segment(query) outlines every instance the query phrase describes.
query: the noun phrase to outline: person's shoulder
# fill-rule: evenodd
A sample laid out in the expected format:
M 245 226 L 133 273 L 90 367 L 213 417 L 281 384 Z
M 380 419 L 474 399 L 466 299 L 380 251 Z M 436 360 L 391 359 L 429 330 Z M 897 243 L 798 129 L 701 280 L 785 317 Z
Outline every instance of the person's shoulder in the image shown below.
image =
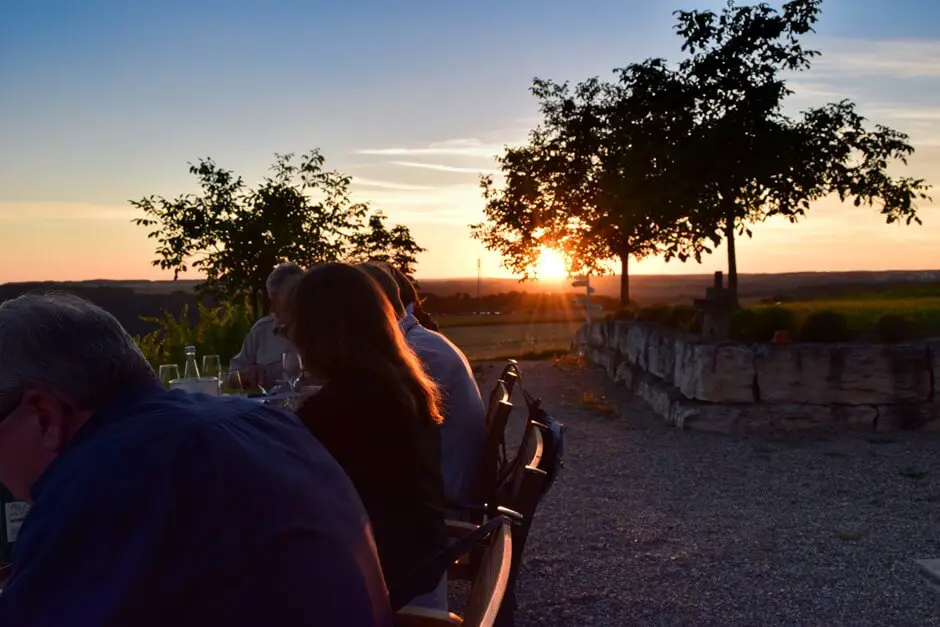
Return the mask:
M 273 330 L 276 325 L 276 320 L 272 315 L 268 315 L 261 318 L 255 322 L 250 331 L 252 333 L 261 331 L 266 330 Z
M 443 334 L 418 325 L 412 331 L 407 338 L 409 342 L 421 358 L 427 354 L 452 361 L 464 363 L 466 360 L 465 356 L 461 350 Z

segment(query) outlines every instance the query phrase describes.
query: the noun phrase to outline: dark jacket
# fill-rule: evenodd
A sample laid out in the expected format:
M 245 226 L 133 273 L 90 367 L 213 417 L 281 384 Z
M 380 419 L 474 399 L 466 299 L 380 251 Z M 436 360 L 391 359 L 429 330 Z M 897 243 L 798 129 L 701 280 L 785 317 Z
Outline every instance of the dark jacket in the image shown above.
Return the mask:
M 306 400 L 298 410 L 298 416 L 346 471 L 358 491 L 371 520 L 379 557 L 389 590 L 406 578 L 411 571 L 447 545 L 443 511 L 444 491 L 440 465 L 441 427 L 427 419 L 421 419 L 395 399 L 388 385 L 372 378 L 330 379 L 316 395 Z M 433 590 L 438 580 L 419 582 L 421 593 Z
M 3 627 L 86 626 L 240 626 L 391 625 L 392 617 L 365 511 L 345 473 L 293 415 L 244 400 L 164 391 L 155 381 L 128 390 L 90 418 L 31 491 L 35 503 L 23 525 L 15 547 L 13 576 L 0 596 L 0 623 Z

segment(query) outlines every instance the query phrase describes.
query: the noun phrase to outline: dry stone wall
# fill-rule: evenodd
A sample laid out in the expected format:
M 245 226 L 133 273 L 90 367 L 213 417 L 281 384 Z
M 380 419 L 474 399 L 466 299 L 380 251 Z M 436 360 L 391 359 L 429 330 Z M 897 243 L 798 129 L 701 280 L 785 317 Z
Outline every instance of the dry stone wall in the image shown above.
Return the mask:
M 672 426 L 720 432 L 741 432 L 811 428 L 857 428 L 879 431 L 906 429 L 940 430 L 940 399 L 937 393 L 940 376 L 940 341 L 898 345 L 826 344 L 750 345 L 733 342 L 716 343 L 656 325 L 633 321 L 604 321 L 584 325 L 577 334 L 573 347 L 604 369 L 618 382 L 643 399 Z

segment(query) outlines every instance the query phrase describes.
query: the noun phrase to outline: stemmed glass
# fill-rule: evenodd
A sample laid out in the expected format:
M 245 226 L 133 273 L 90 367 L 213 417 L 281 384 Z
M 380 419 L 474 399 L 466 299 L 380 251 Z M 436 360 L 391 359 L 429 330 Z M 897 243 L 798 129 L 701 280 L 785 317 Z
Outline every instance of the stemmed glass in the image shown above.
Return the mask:
M 221 364 L 219 355 L 204 355 L 202 362 L 202 370 L 201 375 L 205 377 L 219 377 L 221 373 Z
M 303 375 L 303 366 L 301 358 L 299 354 L 292 352 L 284 352 L 282 355 L 282 366 L 285 378 L 290 387 L 290 392 L 296 392 L 296 387 Z
M 165 389 L 170 389 L 170 382 L 174 380 L 180 379 L 179 369 L 177 364 L 164 364 L 159 366 L 158 376 Z
M 234 369 L 230 370 L 224 370 L 221 372 L 220 381 L 221 390 L 222 394 L 243 396 L 245 395 L 239 371 Z

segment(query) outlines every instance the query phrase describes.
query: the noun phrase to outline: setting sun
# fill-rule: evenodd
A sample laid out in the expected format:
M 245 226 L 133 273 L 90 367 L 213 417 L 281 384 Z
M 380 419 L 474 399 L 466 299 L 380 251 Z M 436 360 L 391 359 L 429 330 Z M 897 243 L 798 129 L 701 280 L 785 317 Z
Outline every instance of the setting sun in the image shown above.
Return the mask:
M 542 248 L 536 268 L 537 278 L 546 279 L 564 279 L 568 274 L 566 262 L 564 258 L 558 251 L 547 248 Z

